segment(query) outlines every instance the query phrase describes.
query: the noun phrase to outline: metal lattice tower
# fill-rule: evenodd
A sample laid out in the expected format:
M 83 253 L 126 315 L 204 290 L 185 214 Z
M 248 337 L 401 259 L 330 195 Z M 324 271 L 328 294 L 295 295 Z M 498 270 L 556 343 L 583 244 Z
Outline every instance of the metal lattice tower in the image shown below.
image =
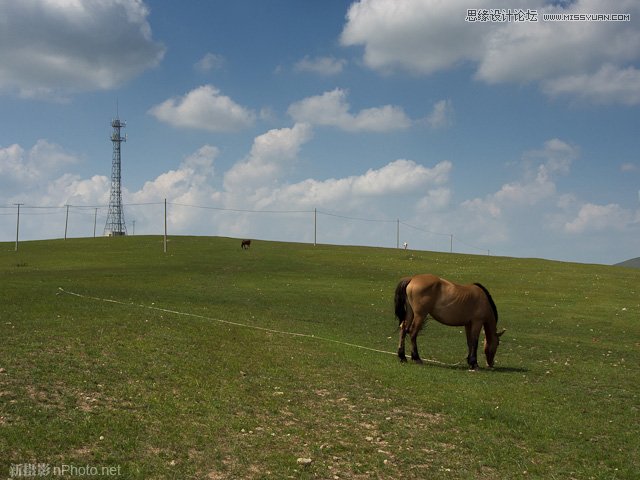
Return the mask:
M 123 236 L 127 234 L 122 203 L 121 186 L 121 143 L 126 141 L 126 137 L 121 137 L 121 128 L 126 127 L 126 122 L 121 121 L 118 116 L 110 122 L 113 128 L 111 139 L 113 146 L 112 169 L 110 199 L 107 219 L 104 231 L 104 235 L 113 236 Z

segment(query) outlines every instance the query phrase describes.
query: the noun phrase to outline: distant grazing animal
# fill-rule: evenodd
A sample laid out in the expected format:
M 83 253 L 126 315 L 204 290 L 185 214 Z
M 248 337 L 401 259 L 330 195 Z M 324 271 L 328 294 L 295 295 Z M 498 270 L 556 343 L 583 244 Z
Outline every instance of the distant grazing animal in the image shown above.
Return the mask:
M 241 244 L 241 248 L 244 249 L 249 249 L 251 245 L 251 240 L 242 240 Z
M 492 368 L 499 343 L 499 339 L 505 331 L 497 332 L 498 311 L 489 291 L 479 283 L 468 285 L 459 285 L 430 274 L 422 274 L 401 279 L 396 288 L 395 295 L 395 313 L 400 325 L 400 339 L 398 353 L 401 362 L 406 362 L 405 349 L 405 336 L 409 332 L 412 346 L 411 359 L 418 363 L 422 363 L 417 346 L 417 337 L 428 315 L 447 326 L 465 326 L 468 349 L 467 363 L 472 370 L 477 368 L 477 351 L 480 332 L 484 326 L 485 336 L 484 350 L 488 366 Z

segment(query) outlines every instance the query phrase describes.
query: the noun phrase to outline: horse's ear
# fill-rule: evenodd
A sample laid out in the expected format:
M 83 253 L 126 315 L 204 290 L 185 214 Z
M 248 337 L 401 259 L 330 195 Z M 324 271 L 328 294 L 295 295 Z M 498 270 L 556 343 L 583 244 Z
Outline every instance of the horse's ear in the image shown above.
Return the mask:
M 506 329 L 503 329 L 501 332 L 497 333 L 497 336 L 500 337 L 506 332 Z

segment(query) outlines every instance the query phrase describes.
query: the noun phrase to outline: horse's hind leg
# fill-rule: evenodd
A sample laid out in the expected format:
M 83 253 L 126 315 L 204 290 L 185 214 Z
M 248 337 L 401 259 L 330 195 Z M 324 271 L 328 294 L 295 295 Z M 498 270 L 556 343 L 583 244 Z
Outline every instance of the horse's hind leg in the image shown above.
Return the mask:
M 407 333 L 406 320 L 403 320 L 400 325 L 400 335 L 398 351 L 398 356 L 401 362 L 407 362 L 405 351 L 405 337 Z
M 422 364 L 423 362 L 419 355 L 418 350 L 417 341 L 417 337 L 423 325 L 424 319 L 415 316 L 411 325 L 410 337 L 412 346 L 411 359 L 418 364 Z

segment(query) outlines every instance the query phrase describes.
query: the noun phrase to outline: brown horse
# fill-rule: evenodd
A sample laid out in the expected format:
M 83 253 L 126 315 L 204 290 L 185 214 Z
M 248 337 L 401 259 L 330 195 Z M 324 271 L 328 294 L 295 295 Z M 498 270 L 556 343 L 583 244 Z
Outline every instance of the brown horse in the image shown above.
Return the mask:
M 245 239 L 247 240 L 242 240 L 241 244 L 241 248 L 244 249 L 249 249 L 251 245 L 251 240 Z
M 445 325 L 454 326 L 465 326 L 468 349 L 467 361 L 471 369 L 477 369 L 477 351 L 480 332 L 484 326 L 485 340 L 484 350 L 488 366 L 492 368 L 499 343 L 499 338 L 505 331 L 497 332 L 498 311 L 488 290 L 478 283 L 470 285 L 458 285 L 429 273 L 401 279 L 395 291 L 395 311 L 400 327 L 400 339 L 398 353 L 401 362 L 406 362 L 405 349 L 405 336 L 409 332 L 412 345 L 411 359 L 418 363 L 422 363 L 417 346 L 417 337 L 428 315 Z

